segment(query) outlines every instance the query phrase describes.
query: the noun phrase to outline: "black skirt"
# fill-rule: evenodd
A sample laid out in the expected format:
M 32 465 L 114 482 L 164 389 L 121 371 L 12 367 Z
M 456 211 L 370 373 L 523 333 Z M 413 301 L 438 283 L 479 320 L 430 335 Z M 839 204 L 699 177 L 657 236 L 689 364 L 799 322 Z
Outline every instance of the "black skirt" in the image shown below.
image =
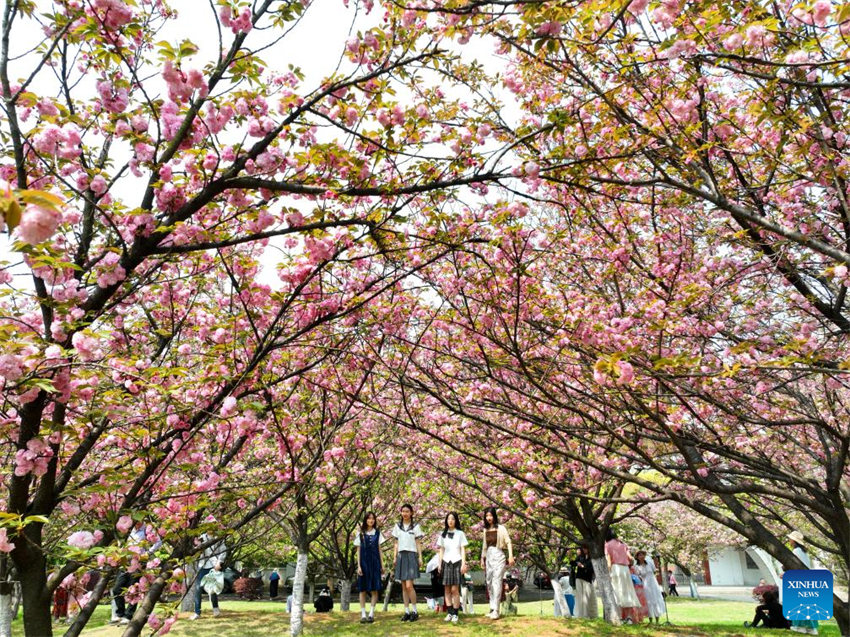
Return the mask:
M 444 586 L 459 586 L 461 583 L 461 561 L 450 563 L 444 561 L 442 564 L 442 581 Z

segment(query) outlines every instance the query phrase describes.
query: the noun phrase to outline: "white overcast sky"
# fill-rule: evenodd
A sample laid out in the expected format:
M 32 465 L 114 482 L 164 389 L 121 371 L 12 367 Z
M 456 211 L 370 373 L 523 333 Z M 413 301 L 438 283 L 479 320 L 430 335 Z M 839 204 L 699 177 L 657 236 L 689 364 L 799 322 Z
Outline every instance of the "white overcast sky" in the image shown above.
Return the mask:
M 304 88 L 307 92 L 319 85 L 321 79 L 334 72 L 339 64 L 346 41 L 354 33 L 365 30 L 377 23 L 383 13 L 379 5 L 369 14 L 353 0 L 346 7 L 342 0 L 313 0 L 312 4 L 283 40 L 275 47 L 262 52 L 260 56 L 272 70 L 283 70 L 290 64 L 300 67 L 305 75 Z M 201 0 L 172 0 L 169 4 L 179 12 L 179 17 L 167 25 L 155 38 L 175 43 L 185 38 L 192 40 L 199 48 L 199 52 L 184 64 L 188 68 L 200 68 L 208 61 L 215 58 L 218 48 L 218 35 L 212 11 L 208 3 Z M 40 29 L 33 21 L 16 22 L 12 40 L 13 55 L 20 55 L 44 37 Z M 502 63 L 494 56 L 492 48 L 474 40 L 462 49 L 465 56 L 474 57 L 491 70 L 499 69 Z M 10 81 L 27 76 L 37 59 L 31 56 L 25 56 L 9 64 Z M 274 270 L 275 250 L 270 250 L 261 277 L 262 282 L 276 286 L 278 282 Z M 19 262 L 21 258 L 11 250 L 7 234 L 3 232 L 0 241 L 0 261 Z M 141 182 L 126 180 L 115 187 L 114 194 L 120 198 L 127 197 L 128 204 L 133 201 L 135 186 Z M 260 43 L 269 41 L 280 34 L 255 30 L 248 35 L 251 48 L 256 48 Z M 56 94 L 55 84 L 36 80 L 31 89 L 34 93 Z M 23 269 L 15 268 L 16 273 L 23 276 L 16 277 L 16 287 L 30 287 L 29 277 Z M 152 78 L 150 82 L 154 89 L 164 92 L 165 84 L 160 78 Z M 224 28 L 224 47 L 229 45 L 232 38 L 231 30 Z M 41 9 L 46 11 L 52 3 L 40 1 Z M 93 80 L 91 88 L 94 95 Z

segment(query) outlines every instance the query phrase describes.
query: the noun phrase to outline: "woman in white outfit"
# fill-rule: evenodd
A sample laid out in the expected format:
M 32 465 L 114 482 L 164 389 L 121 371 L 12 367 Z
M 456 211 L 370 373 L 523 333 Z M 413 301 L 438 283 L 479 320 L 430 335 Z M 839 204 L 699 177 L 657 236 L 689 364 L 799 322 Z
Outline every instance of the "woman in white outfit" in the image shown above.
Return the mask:
M 494 620 L 499 618 L 499 610 L 506 564 L 513 567 L 514 561 L 511 540 L 505 527 L 499 524 L 497 512 L 495 507 L 488 507 L 484 513 L 484 525 L 481 560 L 481 566 L 485 571 L 486 586 L 489 593 L 490 612 L 489 617 Z M 507 562 L 505 556 L 505 550 L 507 550 Z
M 654 563 L 651 558 L 647 557 L 646 551 L 641 550 L 636 553 L 635 560 L 635 572 L 643 581 L 644 594 L 645 594 L 650 622 L 654 619 L 658 623 L 661 615 L 665 613 L 665 604 L 661 589 L 656 579 Z
M 622 609 L 641 607 L 633 584 L 629 568 L 632 561 L 632 557 L 626 544 L 619 540 L 611 529 L 607 530 L 606 537 L 605 550 L 616 600 L 618 605 Z

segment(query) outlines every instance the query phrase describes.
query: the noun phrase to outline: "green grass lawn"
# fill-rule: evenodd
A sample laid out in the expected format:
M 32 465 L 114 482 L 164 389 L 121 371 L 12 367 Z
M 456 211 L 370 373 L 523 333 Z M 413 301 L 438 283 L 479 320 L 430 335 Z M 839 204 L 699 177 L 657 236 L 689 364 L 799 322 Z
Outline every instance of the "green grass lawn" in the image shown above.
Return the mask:
M 553 618 L 551 598 L 540 602 L 519 603 L 519 616 L 504 618 L 495 623 L 482 615 L 487 609 L 484 603 L 476 605 L 477 615 L 462 618 L 457 626 L 443 623 L 443 616 L 425 610 L 416 624 L 400 623 L 402 607 L 391 605 L 388 613 L 378 612 L 375 624 L 359 625 L 359 612 L 344 613 L 337 611 L 324 615 L 309 613 L 305 616 L 305 635 L 321 637 L 341 636 L 364 637 L 483 637 L 495 634 L 511 637 L 537 637 L 556 636 L 575 637 L 649 635 L 660 637 L 679 637 L 713 635 L 724 637 L 750 637 L 780 634 L 790 636 L 796 633 L 746 629 L 742 626 L 744 619 L 752 619 L 754 604 L 742 602 L 680 598 L 672 601 L 669 606 L 671 626 L 648 625 L 613 627 L 601 621 Z M 170 633 L 178 637 L 281 637 L 288 634 L 289 617 L 282 602 L 247 602 L 223 600 L 221 617 L 213 618 L 207 601 L 201 620 L 188 622 L 188 614 L 183 614 Z M 119 637 L 123 631 L 120 627 L 106 625 L 109 608 L 101 605 L 83 635 L 87 637 Z M 827 637 L 838 637 L 839 633 L 834 621 L 821 623 L 820 634 Z M 23 635 L 22 626 L 19 619 L 13 627 L 13 635 Z M 62 635 L 61 627 L 57 626 L 56 635 Z

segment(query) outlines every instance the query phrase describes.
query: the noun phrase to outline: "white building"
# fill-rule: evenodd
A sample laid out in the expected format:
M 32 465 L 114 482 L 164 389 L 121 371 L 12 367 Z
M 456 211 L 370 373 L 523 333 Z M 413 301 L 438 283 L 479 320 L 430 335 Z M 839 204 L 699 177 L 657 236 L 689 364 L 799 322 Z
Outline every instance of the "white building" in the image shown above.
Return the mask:
M 705 584 L 715 586 L 757 586 L 762 578 L 768 584 L 780 586 L 781 582 L 775 561 L 761 549 L 755 547 L 713 546 L 707 550 L 707 559 L 704 564 L 704 576 Z

